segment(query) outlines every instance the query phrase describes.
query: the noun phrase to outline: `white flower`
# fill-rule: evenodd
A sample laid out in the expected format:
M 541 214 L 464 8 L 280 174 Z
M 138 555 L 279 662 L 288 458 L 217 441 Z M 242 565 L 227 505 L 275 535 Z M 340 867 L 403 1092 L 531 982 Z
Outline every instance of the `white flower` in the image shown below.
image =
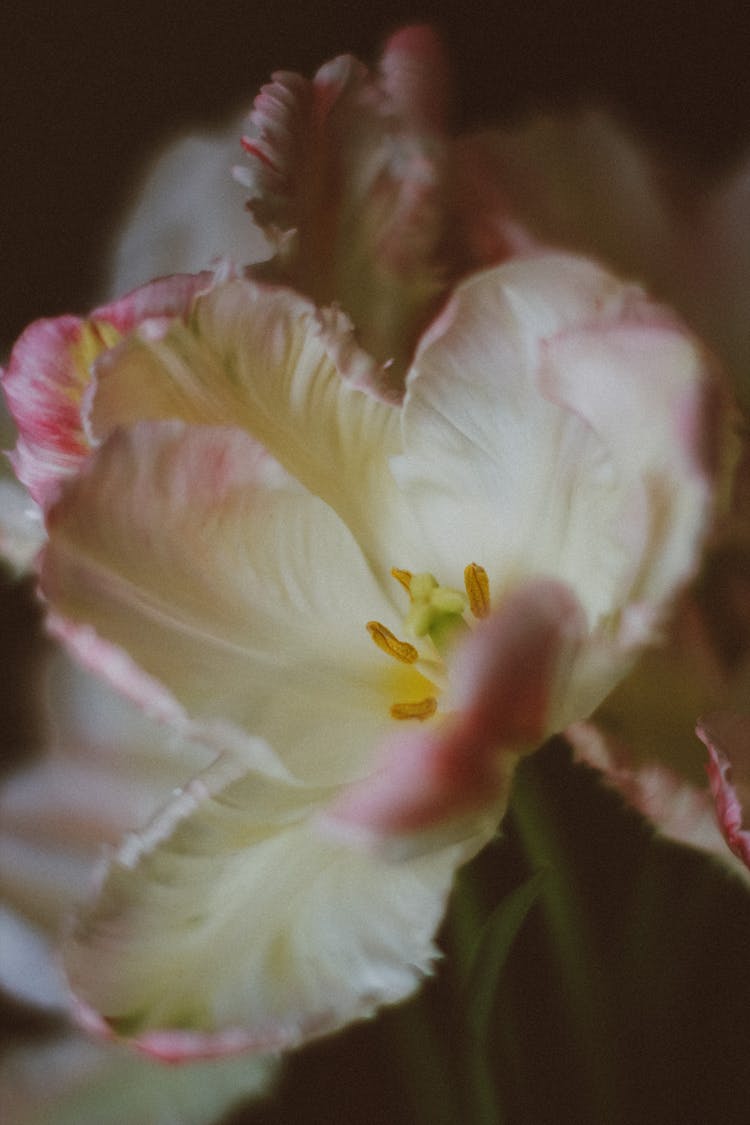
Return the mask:
M 219 759 L 176 794 L 144 833 L 127 837 L 68 941 L 65 962 L 86 1023 L 104 1033 L 136 1038 L 142 1048 L 166 1058 L 286 1046 L 342 1025 L 410 992 L 437 956 L 433 941 L 456 866 L 486 842 L 502 814 L 517 756 L 594 708 L 658 629 L 669 600 L 694 569 L 710 509 L 705 403 L 710 390 L 701 350 L 676 322 L 596 265 L 564 255 L 539 255 L 480 273 L 460 285 L 417 349 L 400 406 L 340 373 L 361 369 L 345 318 L 289 291 L 232 276 L 165 282 L 83 322 L 31 327 L 11 359 L 5 383 L 21 431 L 16 466 L 48 513 L 41 581 L 55 631 L 80 658 Z

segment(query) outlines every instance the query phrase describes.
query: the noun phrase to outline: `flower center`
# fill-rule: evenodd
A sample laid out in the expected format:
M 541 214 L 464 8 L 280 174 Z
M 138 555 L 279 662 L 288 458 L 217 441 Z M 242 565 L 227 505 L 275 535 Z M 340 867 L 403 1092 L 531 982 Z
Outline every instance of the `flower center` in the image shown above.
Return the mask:
M 472 562 L 464 570 L 465 592 L 440 585 L 433 575 L 427 572 L 416 574 L 396 568 L 391 569 L 392 575 L 408 593 L 410 604 L 404 619 L 405 627 L 415 639 L 429 637 L 440 656 L 444 657 L 451 644 L 470 627 L 465 615 L 468 608 L 474 618 L 480 619 L 488 616 L 490 609 L 489 579 L 484 568 Z M 405 689 L 403 693 L 413 697 L 390 705 L 390 715 L 396 719 L 417 719 L 422 721 L 437 713 L 439 688 L 415 667 L 405 677 L 399 677 L 399 684 Z M 416 665 L 422 658 L 419 648 L 408 641 L 400 639 L 379 621 L 369 621 L 366 627 L 373 641 L 381 651 L 402 665 Z

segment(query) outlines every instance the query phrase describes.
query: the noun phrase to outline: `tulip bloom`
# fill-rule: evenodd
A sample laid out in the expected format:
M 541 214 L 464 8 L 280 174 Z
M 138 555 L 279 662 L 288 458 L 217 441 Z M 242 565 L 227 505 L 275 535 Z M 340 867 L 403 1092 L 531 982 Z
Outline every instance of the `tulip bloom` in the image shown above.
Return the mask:
M 12 355 L 5 382 L 20 434 L 15 466 L 46 513 L 48 540 L 39 569 L 53 630 L 79 658 L 184 735 L 219 753 L 216 761 L 179 791 L 144 832 L 125 839 L 67 941 L 66 966 L 84 1021 L 104 1033 L 135 1037 L 145 1050 L 171 1057 L 293 1045 L 408 994 L 435 960 L 434 939 L 456 867 L 488 840 L 503 812 L 517 756 L 592 711 L 658 629 L 669 600 L 694 569 L 710 510 L 710 475 L 705 461 L 710 384 L 701 348 L 663 311 L 592 263 L 560 254 L 518 259 L 466 279 L 420 342 L 400 405 L 347 373 L 368 370 L 344 317 L 288 290 L 225 274 L 161 283 L 83 321 L 32 325 Z

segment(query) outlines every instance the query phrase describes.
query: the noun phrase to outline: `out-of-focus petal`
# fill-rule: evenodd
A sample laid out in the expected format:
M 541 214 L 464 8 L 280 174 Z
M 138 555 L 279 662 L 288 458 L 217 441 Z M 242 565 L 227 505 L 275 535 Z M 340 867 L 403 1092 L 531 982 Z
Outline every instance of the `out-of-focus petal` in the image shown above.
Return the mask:
M 54 610 L 73 625 L 58 624 L 57 634 L 86 659 L 85 644 L 91 644 L 91 660 L 122 689 L 149 704 L 151 685 L 162 684 L 193 718 L 222 720 L 262 734 L 295 770 L 352 777 L 358 773 L 371 743 L 388 723 L 385 662 L 366 631 L 367 620 L 375 619 L 397 632 L 401 618 L 375 580 L 348 530 L 326 505 L 300 488 L 266 488 L 267 457 L 241 430 L 146 422 L 114 435 L 50 513 L 50 540 L 42 566 L 41 585 Z M 118 646 L 122 659 L 103 663 L 92 628 L 102 643 Z M 136 663 L 148 679 L 143 683 L 127 660 Z
M 145 283 L 150 279 L 178 273 L 198 273 L 226 257 L 243 264 L 261 261 L 271 253 L 270 246 L 243 206 L 245 191 L 232 179 L 231 170 L 241 154 L 240 141 L 243 120 L 240 116 L 219 132 L 189 135 L 172 141 L 148 170 L 116 239 L 108 291 L 115 297 Z
M 42 759 L 6 778 L 0 793 L 0 891 L 5 902 L 22 917 L 45 930 L 51 940 L 56 940 L 72 903 L 86 895 L 92 881 L 92 873 L 104 847 L 116 845 L 125 831 L 144 825 L 177 786 L 213 761 L 218 751 L 195 740 L 188 741 L 173 729 L 150 722 L 132 706 L 127 707 L 105 684 L 83 673 L 58 653 L 49 668 L 47 693 L 52 710 L 53 746 Z
M 600 772 L 606 785 L 620 794 L 630 806 L 646 817 L 662 836 L 708 853 L 746 881 L 750 880 L 750 872 L 729 850 L 718 826 L 714 804 L 707 788 L 658 760 L 640 761 L 635 757 L 630 746 L 591 722 L 575 723 L 564 734 L 574 750 L 575 760 L 584 763 Z
M 239 1101 L 268 1093 L 279 1068 L 276 1059 L 247 1057 L 204 1061 L 181 1067 L 167 1067 L 125 1048 L 111 1046 L 101 1047 L 72 1034 L 54 1040 L 10 1049 L 0 1063 L 0 1084 L 3 1090 L 3 1125 L 177 1125 L 210 1125 Z
M 10 480 L 0 477 L 0 554 L 15 572 L 20 574 L 28 570 L 44 541 L 45 535 L 41 511 L 25 490 Z
M 294 74 L 279 71 L 257 97 L 243 143 L 250 159 L 244 178 L 250 190 L 249 209 L 279 249 L 270 275 L 289 282 L 321 303 L 339 302 L 356 324 L 360 343 L 383 367 L 376 377 L 393 395 L 402 391 L 404 372 L 420 330 L 424 328 L 446 285 L 446 248 L 450 235 L 446 178 L 447 142 L 444 135 L 449 99 L 448 70 L 440 44 L 431 29 L 412 27 L 399 32 L 387 43 L 379 74 L 371 74 L 351 57 L 343 56 L 323 66 L 311 81 Z
M 319 835 L 314 814 L 330 797 L 330 790 L 311 788 L 249 768 L 238 758 L 230 757 L 192 781 L 141 837 L 130 837 L 110 865 L 97 896 L 81 916 L 67 944 L 65 960 L 70 981 L 82 1004 L 81 1014 L 91 1030 L 134 1038 L 142 1050 L 168 1059 L 189 1058 L 245 1049 L 266 1050 L 289 1046 L 373 1013 L 377 1006 L 403 998 L 429 972 L 437 953 L 432 941 L 461 851 L 448 848 L 396 867 Z
M 701 721 L 697 732 L 709 751 L 708 774 L 719 825 L 731 851 L 750 869 L 750 830 L 747 811 L 750 804 L 750 716 L 736 714 L 715 714 Z
M 0 988 L 21 1002 L 54 1011 L 67 1011 L 68 990 L 48 937 L 5 906 L 0 904 Z
M 490 185 L 497 193 L 496 211 L 501 228 L 509 214 L 528 231 L 527 238 L 542 244 L 590 254 L 645 282 L 662 297 L 674 294 L 668 282 L 680 269 L 680 245 L 675 226 L 675 212 L 662 189 L 663 171 L 614 119 L 598 110 L 570 115 L 539 116 L 518 128 L 488 131 L 456 142 L 456 170 L 468 202 L 482 185 Z M 492 224 L 492 210 L 466 207 L 468 238 L 480 223 L 476 238 Z
M 746 153 L 744 162 L 703 200 L 696 216 L 692 216 L 684 233 L 685 242 L 692 252 L 691 269 L 683 284 L 685 292 L 679 303 L 699 329 L 719 352 L 732 378 L 735 392 L 745 411 L 750 411 L 750 342 L 746 328 L 747 314 L 747 295 L 750 289 L 750 162 Z M 679 279 L 675 269 L 673 275 L 678 285 Z

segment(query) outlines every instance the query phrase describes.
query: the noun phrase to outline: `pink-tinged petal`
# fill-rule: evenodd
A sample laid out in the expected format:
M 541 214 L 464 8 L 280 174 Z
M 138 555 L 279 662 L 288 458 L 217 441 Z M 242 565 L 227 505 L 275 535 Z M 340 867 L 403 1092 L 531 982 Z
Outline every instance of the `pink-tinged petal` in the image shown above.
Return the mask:
M 75 317 L 68 316 L 38 321 L 27 328 L 15 345 L 3 377 L 3 386 L 10 410 L 18 427 L 19 438 L 11 460 L 18 479 L 26 485 L 34 499 L 43 506 L 53 500 L 59 490 L 59 482 L 74 473 L 89 451 L 89 443 L 84 432 L 81 415 L 81 399 L 89 378 L 89 360 L 106 346 L 94 326 L 86 334 L 84 322 Z M 91 348 L 85 348 L 86 335 Z
M 351 338 L 351 329 L 344 317 L 318 310 L 310 301 L 283 288 L 236 279 L 218 284 L 195 302 L 189 324 L 177 323 L 164 337 L 135 336 L 100 364 L 90 423 L 96 436 L 143 419 L 181 418 L 193 424 L 242 426 L 275 457 L 296 480 L 333 507 L 367 549 L 384 552 L 384 520 L 400 512 L 398 494 L 387 470 L 388 457 L 398 449 L 398 410 L 364 392 L 343 376 L 338 364 L 347 351 L 350 367 L 359 351 Z M 383 564 L 386 571 L 393 563 L 390 557 Z
M 405 997 L 430 970 L 437 954 L 433 940 L 462 848 L 446 849 L 395 867 L 318 835 L 313 814 L 330 800 L 331 790 L 267 775 L 233 755 L 198 777 L 164 809 L 142 837 L 131 836 L 109 866 L 97 896 L 80 916 L 64 950 L 67 972 L 88 1027 L 99 1033 L 132 1038 L 142 1050 L 172 1059 L 245 1049 L 269 1050 L 292 1046 L 374 1012 L 378 1006 Z
M 706 446 L 717 438 L 715 394 L 707 359 L 685 331 L 655 322 L 647 307 L 636 308 L 646 322 L 633 321 L 574 333 L 562 333 L 546 343 L 539 381 L 545 393 L 584 418 L 610 452 L 622 484 L 635 496 L 642 489 L 646 537 L 640 572 L 634 575 L 632 599 L 659 602 L 688 579 L 697 565 L 711 510 L 714 449 Z
M 175 318 L 186 319 L 196 297 L 211 286 L 215 277 L 213 271 L 204 271 L 194 274 L 176 274 L 151 281 L 112 301 L 95 309 L 91 315 L 92 319 L 105 321 L 116 329 L 123 337 L 145 322 L 149 322 L 152 332 Z
M 451 835 L 458 822 L 463 830 L 476 832 L 476 813 L 486 812 L 495 824 L 507 801 L 513 769 L 521 751 L 538 745 L 555 726 L 576 652 L 586 633 L 583 611 L 571 591 L 558 583 L 541 580 L 526 584 L 510 594 L 486 622 L 481 623 L 456 656 L 451 675 L 453 709 L 442 724 L 415 731 L 409 729 L 395 733 L 383 751 L 381 768 L 372 776 L 346 789 L 327 812 L 323 827 L 372 843 L 437 830 Z
M 698 727 L 697 733 L 706 746 L 709 754 L 708 773 L 718 822 L 730 850 L 750 869 L 750 829 L 747 825 L 747 810 L 750 803 L 750 716 L 734 714 L 716 714 L 702 721 Z
M 356 325 L 359 342 L 374 358 L 369 377 L 382 392 L 396 397 L 403 391 L 403 375 L 420 331 L 426 326 L 447 285 L 446 248 L 450 235 L 445 167 L 446 143 L 442 130 L 447 113 L 448 77 L 442 47 L 428 28 L 411 28 L 397 33 L 387 45 L 379 74 L 372 74 L 350 57 L 337 58 L 319 70 L 312 81 L 287 73 L 277 73 L 257 98 L 243 143 L 251 161 L 244 178 L 251 191 L 249 209 L 268 235 L 278 241 L 278 256 L 264 275 L 288 282 L 323 304 L 339 302 Z
M 211 1125 L 241 1101 L 268 1095 L 278 1072 L 278 1059 L 248 1057 L 203 1062 L 181 1067 L 167 1067 L 123 1047 L 95 1045 L 72 1033 L 45 1042 L 11 1048 L 0 1063 L 0 1084 L 3 1090 L 3 1125 L 124 1125 Z
M 464 281 L 419 347 L 403 410 L 404 455 L 394 463 L 394 470 L 422 534 L 425 555 L 413 568 L 433 570 L 447 584 L 460 586 L 468 557 L 482 563 L 498 595 L 524 575 L 553 575 L 577 590 L 592 623 L 620 610 L 630 593 L 648 530 L 640 480 L 623 480 L 607 443 L 579 413 L 544 396 L 540 385 L 547 343 L 563 332 L 587 332 L 589 325 L 617 326 L 638 291 L 588 261 L 560 255 L 539 255 L 510 262 Z M 650 411 L 640 398 L 643 425 L 649 425 Z M 453 529 L 460 524 L 463 532 L 458 542 Z
M 54 632 L 89 666 L 147 707 L 183 727 L 188 713 L 193 719 L 230 722 L 263 735 L 301 775 L 357 776 L 373 742 L 389 722 L 385 659 L 366 631 L 367 620 L 378 620 L 395 632 L 402 623 L 394 603 L 399 588 L 389 577 L 387 591 L 381 590 L 351 535 L 327 506 L 298 487 L 268 487 L 266 454 L 241 431 L 171 423 L 146 423 L 115 433 L 69 488 L 49 517 L 50 540 L 41 567 L 41 586 L 54 612 Z
M 46 626 L 51 635 L 62 644 L 84 669 L 108 682 L 127 699 L 137 704 L 151 720 L 172 724 L 178 730 L 186 727 L 187 721 L 184 708 L 157 678 L 144 671 L 132 658 L 127 650 L 102 638 L 89 623 L 80 624 L 54 612 L 47 615 Z M 54 590 L 55 578 L 49 579 L 57 554 L 56 540 L 45 556 L 44 574 L 50 590 Z
M 390 110 L 412 126 L 438 131 L 446 127 L 450 115 L 451 83 L 450 69 L 444 48 L 432 27 L 425 25 L 411 25 L 396 31 L 387 41 L 380 65 L 381 84 Z
M 36 321 L 26 329 L 14 346 L 2 381 L 8 405 L 18 429 L 18 441 L 11 459 L 16 475 L 44 509 L 57 499 L 62 482 L 76 473 L 92 448 L 85 417 L 87 393 L 90 387 L 94 363 L 137 325 L 146 321 L 162 326 L 174 317 L 185 315 L 196 293 L 207 286 L 211 275 L 161 279 L 93 312 L 87 320 L 72 316 Z
M 564 734 L 573 748 L 575 759 L 599 771 L 605 784 L 618 793 L 633 808 L 639 812 L 666 838 L 708 853 L 737 875 L 746 880 L 750 877 L 750 873 L 729 851 L 718 827 L 714 803 L 707 788 L 676 770 L 657 760 L 639 760 L 631 748 L 593 722 L 582 722 L 571 725 Z

